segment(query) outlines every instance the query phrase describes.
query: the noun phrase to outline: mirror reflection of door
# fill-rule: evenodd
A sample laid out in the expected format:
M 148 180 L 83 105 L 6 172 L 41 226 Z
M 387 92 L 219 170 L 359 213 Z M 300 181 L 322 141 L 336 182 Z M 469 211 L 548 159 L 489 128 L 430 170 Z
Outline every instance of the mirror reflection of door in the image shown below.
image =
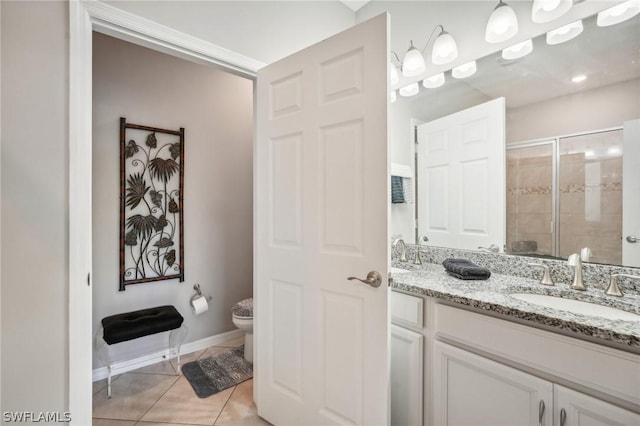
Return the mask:
M 499 98 L 418 126 L 418 226 L 418 235 L 426 235 L 432 245 L 444 247 L 471 249 L 495 247 L 499 250 L 504 246 L 505 184 L 504 162 L 505 150 L 505 98 Z

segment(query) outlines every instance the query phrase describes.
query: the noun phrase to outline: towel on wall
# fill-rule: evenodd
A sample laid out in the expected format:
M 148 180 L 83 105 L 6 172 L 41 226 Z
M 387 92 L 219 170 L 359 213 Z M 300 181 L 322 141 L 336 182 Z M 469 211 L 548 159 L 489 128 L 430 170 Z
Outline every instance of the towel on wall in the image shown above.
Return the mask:
M 391 176 L 391 200 L 393 204 L 405 203 L 404 189 L 403 182 L 403 178 L 398 176 Z
M 481 267 L 466 259 L 456 259 L 450 258 L 443 261 L 442 265 L 444 266 L 448 274 L 459 279 L 468 280 L 486 280 L 491 276 L 491 272 L 486 268 Z

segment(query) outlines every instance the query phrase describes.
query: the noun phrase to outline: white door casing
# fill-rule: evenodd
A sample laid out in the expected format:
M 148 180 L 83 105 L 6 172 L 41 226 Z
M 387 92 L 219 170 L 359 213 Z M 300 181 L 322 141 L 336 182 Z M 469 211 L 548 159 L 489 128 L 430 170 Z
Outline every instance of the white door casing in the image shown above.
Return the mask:
M 418 126 L 418 222 L 419 234 L 428 236 L 430 245 L 454 248 L 475 249 L 496 244 L 502 250 L 505 243 L 506 222 L 505 203 L 505 98 L 499 98 Z
M 275 424 L 386 424 L 388 420 L 388 325 L 386 280 L 378 289 L 346 278 L 350 276 L 365 278 L 369 271 L 377 271 L 386 278 L 388 257 L 387 227 L 389 203 L 387 124 L 388 17 L 384 14 L 259 70 L 257 81 L 255 160 L 254 265 L 254 293 L 256 322 L 255 375 L 256 397 L 259 415 Z
M 622 242 L 622 264 L 625 266 L 631 266 L 640 267 L 640 155 L 640 119 L 624 122 L 623 133 L 623 195 Z M 636 242 L 632 243 L 627 240 L 628 236 L 637 238 Z

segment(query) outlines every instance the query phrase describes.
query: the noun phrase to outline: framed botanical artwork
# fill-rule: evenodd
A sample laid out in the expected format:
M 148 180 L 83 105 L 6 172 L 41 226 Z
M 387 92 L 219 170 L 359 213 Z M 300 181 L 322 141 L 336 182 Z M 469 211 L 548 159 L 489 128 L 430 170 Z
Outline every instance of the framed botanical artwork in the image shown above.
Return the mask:
M 120 278 L 119 291 L 125 291 L 125 285 L 172 279 L 184 280 L 184 228 L 183 224 L 184 150 L 184 127 L 177 130 L 169 130 L 128 123 L 125 118 L 120 118 Z

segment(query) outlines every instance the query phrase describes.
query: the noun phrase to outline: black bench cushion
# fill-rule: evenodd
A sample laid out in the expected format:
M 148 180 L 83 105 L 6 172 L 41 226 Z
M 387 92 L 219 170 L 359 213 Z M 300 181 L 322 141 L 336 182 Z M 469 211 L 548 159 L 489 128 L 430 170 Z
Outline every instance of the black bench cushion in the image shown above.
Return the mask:
M 108 316 L 102 319 L 104 341 L 108 344 L 113 344 L 126 341 L 153 334 L 178 328 L 181 326 L 184 319 L 174 306 L 168 305 Z

